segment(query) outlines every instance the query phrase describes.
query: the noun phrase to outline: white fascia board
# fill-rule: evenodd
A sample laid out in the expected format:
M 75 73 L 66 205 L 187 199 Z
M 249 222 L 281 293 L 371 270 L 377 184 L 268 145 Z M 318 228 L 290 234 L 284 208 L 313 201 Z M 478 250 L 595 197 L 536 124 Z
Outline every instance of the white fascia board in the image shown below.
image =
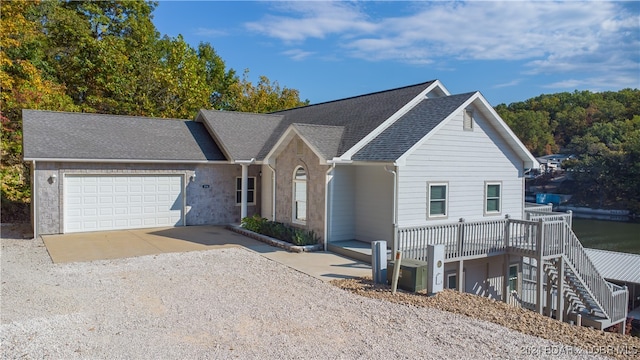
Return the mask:
M 496 127 L 503 137 L 504 136 L 506 141 L 521 158 L 523 160 L 525 168 L 539 168 L 540 164 L 537 160 L 504 121 L 495 110 L 482 95 L 483 94 L 478 93 L 478 100 L 481 101 L 484 106 L 486 111 L 490 114 Z
M 382 166 L 380 165 L 389 166 L 395 166 L 397 165 L 395 161 L 353 161 L 349 163 L 354 165 L 361 166 Z
M 131 159 L 92 159 L 62 158 L 24 158 L 24 161 L 53 162 L 93 163 L 182 163 L 205 164 L 229 164 L 233 162 L 227 161 L 195 160 L 182 160 L 178 159 L 172 160 L 153 160 Z
M 266 163 L 271 163 L 271 158 L 276 156 L 278 152 L 280 147 L 284 145 L 288 137 L 288 142 L 294 136 L 295 132 L 292 126 L 293 125 L 289 125 L 287 129 L 283 133 L 270 150 L 265 156 L 263 160 Z
M 441 80 L 435 80 L 433 84 L 429 86 L 428 90 L 425 94 L 425 95 L 437 88 L 438 88 L 446 95 L 444 96 L 449 96 L 451 95 L 447 88 L 439 81 Z
M 214 141 L 219 147 L 222 151 L 226 158 L 230 160 L 231 161 L 233 161 L 233 158 L 224 143 L 223 143 L 218 135 L 214 129 L 210 127 L 208 121 L 199 121 L 199 119 L 206 118 L 202 112 L 202 110 L 201 109 L 195 119 L 196 122 L 200 122 L 203 124 Z
M 420 147 L 431 137 L 445 125 L 452 118 L 460 111 L 468 106 L 480 96 L 480 92 L 477 92 L 473 95 L 466 101 L 458 107 L 421 139 L 418 141 L 410 148 L 396 160 L 397 165 L 402 166 L 406 164 L 406 160 L 409 155 L 413 153 L 416 149 Z
M 234 164 L 244 164 L 248 165 L 253 164 L 256 162 L 255 158 L 252 158 L 248 160 L 233 160 Z
M 265 163 L 271 163 L 271 158 L 277 156 L 281 151 L 284 146 L 296 135 L 300 137 L 303 141 L 312 151 L 320 160 L 320 164 L 325 165 L 329 164 L 333 160 L 328 160 L 324 158 L 324 157 L 315 146 L 310 143 L 295 127 L 292 123 L 284 132 L 262 161 Z
M 425 99 L 427 94 L 437 88 L 438 88 L 446 94 L 449 95 L 448 90 L 437 80 L 432 83 L 432 84 L 411 100 L 381 124 L 348 150 L 340 157 L 344 159 L 350 160 L 354 154 L 355 154 L 384 131 L 396 121 L 423 100 Z

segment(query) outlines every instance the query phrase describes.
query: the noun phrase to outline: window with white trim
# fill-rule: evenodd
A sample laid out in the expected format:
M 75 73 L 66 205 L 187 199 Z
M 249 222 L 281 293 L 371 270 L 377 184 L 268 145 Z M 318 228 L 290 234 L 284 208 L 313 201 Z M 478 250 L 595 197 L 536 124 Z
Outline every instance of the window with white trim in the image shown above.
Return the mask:
M 485 182 L 485 214 L 501 214 L 501 182 Z
M 471 109 L 465 109 L 463 112 L 463 130 L 470 131 L 474 130 L 473 129 L 473 110 Z
M 442 218 L 447 217 L 448 211 L 447 207 L 448 207 L 447 199 L 448 195 L 448 183 L 427 183 L 427 194 L 428 198 L 427 203 L 428 204 L 427 215 L 428 218 Z
M 307 218 L 307 175 L 305 169 L 302 167 L 297 167 L 294 172 L 293 181 L 293 222 L 298 223 L 305 223 Z
M 255 191 L 256 177 L 248 177 L 247 182 L 248 186 L 247 187 L 247 205 L 255 205 Z M 242 177 L 236 177 L 236 203 L 237 205 L 241 204 L 242 184 Z

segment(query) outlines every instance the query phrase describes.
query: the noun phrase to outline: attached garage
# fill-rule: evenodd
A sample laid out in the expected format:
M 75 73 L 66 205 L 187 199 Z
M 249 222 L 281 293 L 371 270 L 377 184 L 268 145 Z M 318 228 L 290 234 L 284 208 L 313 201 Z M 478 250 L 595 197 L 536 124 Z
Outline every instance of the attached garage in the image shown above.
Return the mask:
M 222 152 L 203 123 L 187 120 L 29 110 L 23 110 L 23 141 L 24 159 L 31 167 L 32 217 L 34 236 L 52 234 L 225 223 L 236 222 L 240 212 L 235 203 L 235 180 L 241 171 L 240 166 L 232 164 Z
M 183 176 L 179 175 L 144 175 L 140 176 L 122 175 L 66 175 L 64 181 L 64 233 L 142 228 L 168 226 L 184 226 L 184 198 Z

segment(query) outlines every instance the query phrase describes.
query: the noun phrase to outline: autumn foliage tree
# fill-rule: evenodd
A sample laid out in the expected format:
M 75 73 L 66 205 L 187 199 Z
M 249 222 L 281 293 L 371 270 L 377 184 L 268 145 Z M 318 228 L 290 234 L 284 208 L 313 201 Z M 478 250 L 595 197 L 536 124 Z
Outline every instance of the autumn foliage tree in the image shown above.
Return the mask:
M 28 171 L 22 163 L 22 144 L 21 111 L 25 109 L 96 112 L 101 113 L 190 119 L 202 108 L 265 112 L 303 105 L 296 90 L 283 88 L 263 76 L 254 88 L 246 75 L 241 79 L 233 69 L 229 70 L 210 44 L 202 43 L 195 49 L 180 36 L 173 38 L 159 35 L 152 21 L 156 2 L 139 0 L 115 1 L 36 1 L 0 1 L 0 80 L 2 87 L 0 94 L 0 118 L 2 122 L 2 160 L 0 171 L 2 178 L 2 221 L 26 220 L 30 191 Z
M 585 206 L 627 208 L 640 215 L 640 89 L 624 89 L 616 92 L 593 93 L 588 91 L 578 91 L 544 95 L 508 105 L 497 105 L 496 110 L 532 153 L 539 156 L 560 151 L 576 156 L 562 165 L 570 171 L 573 184 L 571 190 L 574 200 Z

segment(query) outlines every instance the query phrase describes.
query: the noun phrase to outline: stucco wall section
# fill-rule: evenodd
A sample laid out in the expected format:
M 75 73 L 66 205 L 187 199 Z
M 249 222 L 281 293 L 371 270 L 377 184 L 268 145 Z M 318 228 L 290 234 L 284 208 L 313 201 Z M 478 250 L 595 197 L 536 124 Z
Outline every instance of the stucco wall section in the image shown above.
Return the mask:
M 39 235 L 46 234 L 55 234 L 64 232 L 64 174 L 110 175 L 127 174 L 168 175 L 172 174 L 183 175 L 186 186 L 186 204 L 185 213 L 187 225 L 221 224 L 240 223 L 240 206 L 236 204 L 236 177 L 241 177 L 241 169 L 240 165 L 222 164 L 125 164 L 38 162 L 34 171 L 36 231 Z M 248 206 L 248 215 L 253 215 L 260 206 L 260 166 L 249 166 L 249 176 L 256 176 L 256 205 Z M 50 182 L 50 176 L 56 174 L 56 182 Z M 192 174 L 196 174 L 195 178 L 191 180 Z
M 324 240 L 325 193 L 326 186 L 326 172 L 330 167 L 327 165 L 321 165 L 320 160 L 310 148 L 304 144 L 301 154 L 297 155 L 297 142 L 300 138 L 296 136 L 286 145 L 284 150 L 276 157 L 276 221 L 284 223 L 314 231 L 321 240 Z M 293 215 L 293 206 L 292 202 L 293 188 L 293 173 L 297 166 L 303 166 L 307 173 L 307 220 L 305 225 L 301 225 L 292 223 Z

